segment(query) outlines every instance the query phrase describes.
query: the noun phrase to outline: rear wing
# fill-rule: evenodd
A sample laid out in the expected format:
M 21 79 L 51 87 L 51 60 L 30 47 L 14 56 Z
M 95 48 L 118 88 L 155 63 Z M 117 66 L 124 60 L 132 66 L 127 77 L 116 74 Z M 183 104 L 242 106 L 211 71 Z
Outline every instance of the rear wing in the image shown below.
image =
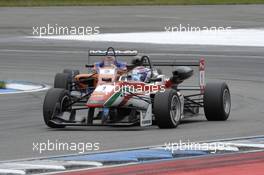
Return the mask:
M 88 64 L 84 65 L 88 68 L 92 68 L 94 66 L 93 64 L 89 64 L 90 62 L 90 56 L 116 56 L 114 57 L 119 56 L 136 56 L 138 55 L 138 51 L 136 50 L 116 50 L 112 47 L 108 47 L 107 50 L 89 50 L 88 53 Z
M 134 50 L 111 50 L 107 49 L 109 50 L 89 50 L 89 56 L 105 56 L 109 55 L 116 56 L 136 56 L 138 55 L 138 51 Z
M 173 61 L 167 62 L 161 61 L 163 62 L 156 61 L 152 62 L 152 65 L 155 66 L 188 66 L 199 67 L 199 87 L 182 87 L 181 90 L 200 90 L 202 94 L 203 92 L 204 94 L 205 86 L 205 59 L 203 58 L 199 59 L 201 60 L 195 61 L 197 60 L 183 61 Z
M 161 62 L 156 61 L 152 62 L 152 65 L 155 66 L 198 66 L 200 65 L 199 61 L 182 61 L 166 62 Z

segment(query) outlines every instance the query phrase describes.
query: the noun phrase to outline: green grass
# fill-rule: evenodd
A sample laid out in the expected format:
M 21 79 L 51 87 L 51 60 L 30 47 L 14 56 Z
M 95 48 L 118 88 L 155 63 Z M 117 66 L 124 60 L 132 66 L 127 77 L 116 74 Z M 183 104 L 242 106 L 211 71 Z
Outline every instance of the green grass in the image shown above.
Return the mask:
M 0 0 L 0 6 L 4 6 L 8 7 L 13 6 L 80 6 L 101 5 L 204 5 L 223 4 L 264 4 L 264 0 L 139 0 L 135 1 L 129 0 Z
M 0 81 L 0 89 L 5 89 L 6 87 L 6 83 L 4 81 Z

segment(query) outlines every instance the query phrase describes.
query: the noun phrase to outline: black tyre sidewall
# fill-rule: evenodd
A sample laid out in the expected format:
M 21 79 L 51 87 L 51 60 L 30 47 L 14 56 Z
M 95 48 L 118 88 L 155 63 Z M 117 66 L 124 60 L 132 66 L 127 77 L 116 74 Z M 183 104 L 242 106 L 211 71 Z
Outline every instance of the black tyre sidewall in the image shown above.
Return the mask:
M 64 68 L 63 73 L 65 73 L 70 74 L 73 79 L 76 75 L 80 74 L 80 71 L 79 70 L 65 69 Z
M 220 82 L 216 83 L 210 83 L 206 84 L 206 86 L 204 96 L 204 112 L 206 117 L 208 121 L 224 121 L 228 119 L 230 112 L 229 110 L 229 113 L 226 113 L 224 109 L 223 94 L 226 89 L 228 90 L 229 94 L 230 94 L 229 88 L 225 82 Z
M 72 78 L 70 74 L 66 73 L 58 73 L 55 75 L 54 84 L 54 88 L 59 88 L 68 90 L 72 90 L 71 89 Z
M 67 90 L 56 88 L 51 88 L 46 94 L 43 105 L 43 113 L 44 121 L 46 125 L 52 128 L 63 128 L 64 126 L 54 124 L 49 121 L 51 120 L 53 115 L 54 109 L 56 107 L 57 103 L 61 104 L 61 100 L 66 96 L 68 96 L 70 98 L 69 92 Z
M 178 99 L 179 98 L 176 90 L 170 89 L 169 89 L 164 92 L 157 92 L 154 98 L 154 108 L 153 108 L 156 122 L 160 129 L 161 128 L 176 128 L 180 122 L 180 118 L 179 121 L 174 121 L 174 119 L 172 119 L 170 114 L 171 102 L 172 98 L 176 95 Z

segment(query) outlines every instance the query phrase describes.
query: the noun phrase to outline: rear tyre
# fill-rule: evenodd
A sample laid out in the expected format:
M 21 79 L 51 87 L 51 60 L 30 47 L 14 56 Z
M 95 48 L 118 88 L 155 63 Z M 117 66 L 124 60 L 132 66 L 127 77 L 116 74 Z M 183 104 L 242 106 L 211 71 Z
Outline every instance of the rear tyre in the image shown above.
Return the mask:
M 66 73 L 58 73 L 55 75 L 54 84 L 54 88 L 58 88 L 67 90 L 71 90 L 72 78 L 70 74 Z
M 80 74 L 80 71 L 79 70 L 65 69 L 64 68 L 63 73 L 67 73 L 71 75 L 72 78 L 76 77 L 75 76 Z
M 204 99 L 204 112 L 207 120 L 210 121 L 224 121 L 228 119 L 230 113 L 231 107 L 231 98 L 229 89 L 226 83 L 224 82 L 219 82 L 215 83 L 210 83 L 206 84 L 203 101 Z
M 71 82 L 70 80 L 69 84 L 70 82 L 69 89 L 70 91 L 74 90 L 75 86 L 74 85 L 75 76 L 76 76 L 80 74 L 80 71 L 79 70 L 65 69 L 64 68 L 63 73 L 65 73 L 69 74 Z
M 180 99 L 176 91 L 172 89 L 170 89 L 163 92 L 157 92 L 154 98 L 154 113 L 156 122 L 160 129 L 161 128 L 175 128 L 179 125 L 181 118 L 181 104 Z
M 58 125 L 50 121 L 53 119 L 64 112 L 67 111 L 66 107 L 70 102 L 70 98 L 71 98 L 68 91 L 63 89 L 53 88 L 47 92 L 44 100 L 43 109 L 43 115 L 45 123 L 48 127 L 53 128 L 64 128 L 65 126 Z

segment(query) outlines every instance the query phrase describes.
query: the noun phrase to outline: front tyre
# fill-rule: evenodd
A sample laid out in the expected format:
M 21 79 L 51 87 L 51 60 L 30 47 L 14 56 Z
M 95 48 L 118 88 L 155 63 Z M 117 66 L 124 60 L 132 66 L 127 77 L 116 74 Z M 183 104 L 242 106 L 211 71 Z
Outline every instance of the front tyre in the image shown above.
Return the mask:
M 215 83 L 210 83 L 206 84 L 203 100 L 204 100 L 204 112 L 207 120 L 210 121 L 224 121 L 228 119 L 230 113 L 231 107 L 231 99 L 230 92 L 228 86 L 225 82 L 219 82 Z
M 169 89 L 164 92 L 157 92 L 154 98 L 154 113 L 157 124 L 159 127 L 160 128 L 175 128 L 179 125 L 181 118 L 181 104 L 180 99 L 176 91 L 172 89 Z
M 60 115 L 64 113 L 63 112 L 67 111 L 67 107 L 70 102 L 70 96 L 68 91 L 63 89 L 56 88 L 52 88 L 47 92 L 44 100 L 43 109 L 43 115 L 45 123 L 48 127 L 53 128 L 64 128 L 65 126 L 54 124 L 56 123 L 51 122 L 51 120 Z

